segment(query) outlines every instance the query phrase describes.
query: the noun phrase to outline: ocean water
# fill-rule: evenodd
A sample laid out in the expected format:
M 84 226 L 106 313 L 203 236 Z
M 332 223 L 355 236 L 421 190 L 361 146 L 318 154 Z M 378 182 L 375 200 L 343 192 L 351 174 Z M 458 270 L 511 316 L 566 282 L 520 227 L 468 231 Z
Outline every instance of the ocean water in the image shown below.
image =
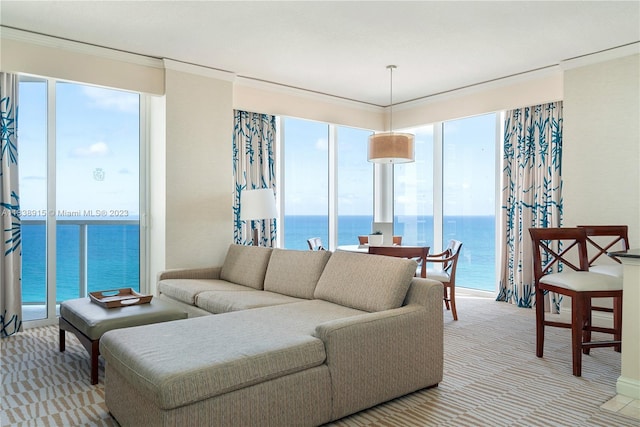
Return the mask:
M 446 216 L 443 221 L 443 248 L 452 239 L 463 242 L 456 273 L 456 286 L 491 291 L 496 290 L 495 255 L 495 216 Z M 285 248 L 308 250 L 307 239 L 311 237 L 320 237 L 325 244 L 328 240 L 328 216 L 285 216 L 285 223 L 283 224 L 285 244 Z M 433 216 L 420 216 L 414 217 L 396 216 L 394 223 L 394 234 L 403 236 L 402 244 L 428 246 L 432 248 L 429 253 L 435 253 L 433 237 Z M 358 244 L 357 236 L 371 233 L 372 216 L 340 216 L 338 220 L 338 246 Z
M 88 225 L 86 233 L 87 237 L 87 288 L 88 292 L 126 287 L 139 290 L 139 225 L 115 225 Z M 22 295 L 24 304 L 41 304 L 45 301 L 46 291 L 46 232 L 44 224 L 22 224 Z M 80 297 L 80 225 L 60 224 L 56 227 L 57 241 L 56 249 L 57 255 L 56 267 L 57 301 Z
M 139 290 L 139 226 L 130 224 L 116 225 L 87 225 L 87 283 L 89 292 L 101 290 L 129 287 Z M 495 232 L 494 217 L 484 216 L 444 217 L 444 242 L 454 239 L 462 241 L 463 246 L 459 260 L 456 282 L 458 286 L 493 291 L 495 287 Z M 23 262 L 22 281 L 23 300 L 25 304 L 43 304 L 46 294 L 46 232 L 44 224 L 23 224 L 22 235 Z M 57 258 L 56 267 L 57 301 L 80 297 L 80 225 L 58 224 L 57 229 Z M 284 227 L 285 248 L 308 250 L 306 240 L 311 237 L 320 237 L 324 242 L 328 242 L 328 221 L 326 216 L 286 216 Z M 395 234 L 403 235 L 403 245 L 426 245 L 433 248 L 433 217 L 396 217 Z M 338 220 L 338 245 L 358 244 L 357 236 L 368 234 L 371 230 L 372 217 L 368 216 L 341 216 Z

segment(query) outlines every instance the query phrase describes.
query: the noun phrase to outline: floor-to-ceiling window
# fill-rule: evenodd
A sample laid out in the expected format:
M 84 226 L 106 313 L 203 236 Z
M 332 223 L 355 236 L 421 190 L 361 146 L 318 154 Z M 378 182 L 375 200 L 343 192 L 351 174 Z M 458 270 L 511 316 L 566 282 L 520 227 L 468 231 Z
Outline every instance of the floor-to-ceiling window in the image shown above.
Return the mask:
M 47 196 L 47 95 L 48 84 L 46 80 L 21 78 L 19 85 L 19 186 L 21 206 L 22 236 L 22 280 L 23 316 L 26 321 L 47 318 L 46 219 L 48 215 Z
M 23 234 L 23 300 L 25 320 L 50 319 L 58 302 L 83 296 L 92 291 L 129 287 L 140 290 L 141 263 L 140 200 L 141 179 L 140 172 L 141 147 L 140 118 L 140 94 L 58 81 L 23 77 L 20 84 L 20 182 Z
M 442 175 L 443 179 L 442 200 L 443 223 L 442 246 L 446 247 L 449 240 L 454 239 L 463 242 L 463 248 L 458 261 L 456 280 L 457 286 L 491 291 L 495 290 L 495 244 L 496 202 L 495 198 L 496 154 L 496 114 L 489 114 L 444 122 L 443 127 L 443 144 Z
M 394 165 L 394 234 L 403 236 L 402 243 L 406 245 L 433 246 L 434 236 L 434 186 L 433 182 L 434 172 L 434 150 L 433 125 L 430 125 L 410 130 L 415 136 L 415 162 L 398 164 Z
M 373 165 L 367 161 L 367 142 L 370 131 L 363 130 L 292 118 L 284 118 L 282 122 L 284 150 L 283 158 L 284 180 L 282 191 L 284 198 L 284 247 L 292 249 L 307 249 L 307 239 L 320 236 L 326 248 L 357 243 L 357 235 L 370 233 L 373 216 Z
M 373 219 L 373 165 L 367 161 L 368 136 L 372 133 L 366 130 L 343 127 L 336 127 L 336 136 L 337 166 L 336 170 L 337 192 L 337 228 L 338 234 L 337 245 L 351 245 L 359 243 L 356 239 L 358 235 L 367 235 L 371 232 Z
M 394 224 L 395 234 L 403 235 L 403 244 L 431 246 L 431 253 L 439 252 L 446 247 L 451 239 L 463 241 L 463 248 L 459 259 L 456 279 L 458 286 L 490 291 L 495 290 L 495 228 L 496 124 L 496 114 L 487 114 L 406 130 L 415 134 L 415 162 L 394 165 Z
M 284 154 L 283 158 L 284 176 L 284 184 L 282 190 L 284 197 L 284 223 L 281 228 L 284 232 L 284 247 L 291 249 L 307 249 L 307 238 L 318 237 L 322 239 L 324 245 L 328 245 L 329 235 L 329 137 L 327 124 L 311 121 L 287 118 L 282 120 L 282 127 L 284 135 Z
M 495 289 L 495 239 L 496 113 L 405 129 L 415 135 L 415 162 L 394 165 L 393 174 L 394 214 L 394 234 L 401 235 L 403 244 L 429 246 L 432 253 L 442 251 L 451 239 L 463 241 L 463 248 L 458 262 L 457 281 L 458 286 L 491 291 Z M 284 160 L 284 184 L 281 191 L 284 196 L 284 247 L 306 250 L 306 239 L 319 236 L 328 248 L 357 243 L 357 236 L 371 232 L 374 205 L 373 166 L 366 159 L 368 131 L 338 127 L 330 124 L 287 118 L 283 120 Z

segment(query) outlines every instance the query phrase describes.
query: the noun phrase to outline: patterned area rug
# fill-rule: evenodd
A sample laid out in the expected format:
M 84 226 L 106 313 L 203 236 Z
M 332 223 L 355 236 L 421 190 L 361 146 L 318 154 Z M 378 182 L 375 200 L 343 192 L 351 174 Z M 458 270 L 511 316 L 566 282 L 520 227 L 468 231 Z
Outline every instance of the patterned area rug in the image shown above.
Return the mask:
M 416 392 L 332 423 L 334 427 L 377 426 L 627 426 L 638 427 L 639 421 L 598 408 L 615 395 L 615 384 L 620 372 L 620 355 L 610 348 L 594 349 L 583 359 L 583 376 L 578 378 L 571 376 L 571 357 L 569 329 L 546 328 L 545 358 L 535 358 L 534 344 L 535 338 L 534 312 L 484 298 L 460 295 L 458 299 L 459 322 L 452 321 L 450 312 L 445 312 L 445 369 L 443 382 L 436 388 Z M 0 425 L 59 426 L 116 426 L 104 403 L 103 370 L 101 366 L 99 385 L 89 385 L 89 356 L 72 334 L 67 334 L 67 350 L 63 353 L 58 352 L 58 332 L 57 325 L 32 329 L 1 341 L 2 407 Z

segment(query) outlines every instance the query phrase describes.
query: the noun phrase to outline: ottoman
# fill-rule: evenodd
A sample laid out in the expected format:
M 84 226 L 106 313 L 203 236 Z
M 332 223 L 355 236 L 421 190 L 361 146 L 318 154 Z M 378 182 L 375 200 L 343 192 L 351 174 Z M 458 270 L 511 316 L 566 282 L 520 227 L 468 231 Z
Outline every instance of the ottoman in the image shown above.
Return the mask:
M 90 298 L 80 298 L 65 301 L 60 304 L 59 331 L 61 353 L 65 350 L 65 330 L 74 333 L 91 356 L 91 384 L 98 384 L 98 370 L 99 340 L 104 333 L 110 330 L 187 318 L 187 313 L 177 308 L 172 304 L 155 298 L 149 303 L 145 304 L 125 306 L 117 308 L 105 308 L 95 303 L 91 302 Z

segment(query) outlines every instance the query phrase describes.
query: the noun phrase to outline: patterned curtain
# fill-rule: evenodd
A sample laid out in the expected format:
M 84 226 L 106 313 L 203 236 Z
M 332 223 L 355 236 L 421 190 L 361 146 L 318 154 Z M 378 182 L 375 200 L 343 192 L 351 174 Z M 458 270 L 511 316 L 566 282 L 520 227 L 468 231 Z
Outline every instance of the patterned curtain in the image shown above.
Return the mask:
M 534 278 L 532 260 L 532 250 L 528 227 L 561 227 L 563 209 L 562 194 L 561 160 L 562 154 L 562 101 L 549 104 L 528 107 L 510 111 L 506 114 L 504 130 L 502 209 L 501 221 L 503 238 L 498 301 L 506 301 L 522 307 L 534 307 L 535 301 Z M 562 297 L 554 293 L 545 295 L 545 310 L 558 313 Z
M 275 194 L 276 186 L 274 144 L 276 132 L 276 117 L 263 114 L 234 110 L 233 159 L 233 171 L 235 182 L 233 211 L 234 217 L 234 242 L 240 244 L 248 244 L 252 243 L 253 227 L 258 229 L 259 246 L 275 247 L 277 234 L 276 219 L 245 221 L 240 220 L 240 197 L 242 190 L 251 189 L 272 188 Z
M 4 338 L 22 330 L 21 264 L 21 223 L 19 215 L 18 168 L 17 134 L 18 124 L 18 75 L 0 73 L 0 210 L 0 219 L 2 234 L 2 249 L 0 263 L 0 274 L 1 278 L 0 293 L 0 314 L 1 326 L 0 337 Z

